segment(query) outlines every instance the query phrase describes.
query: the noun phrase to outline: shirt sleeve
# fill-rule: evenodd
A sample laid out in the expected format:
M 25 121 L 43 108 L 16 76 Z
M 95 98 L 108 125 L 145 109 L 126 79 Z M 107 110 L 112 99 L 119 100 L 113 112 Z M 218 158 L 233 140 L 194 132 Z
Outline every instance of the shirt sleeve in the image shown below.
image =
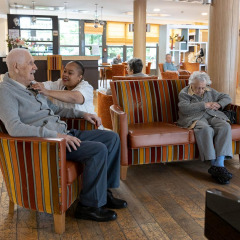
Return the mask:
M 165 64 L 164 62 L 163 67 L 164 72 L 166 72 L 168 70 L 167 67 L 166 62 Z
M 43 82 L 44 86 L 47 90 L 62 90 L 60 89 L 61 79 L 57 79 L 59 80 L 52 82 L 54 81 L 49 81 Z
M 83 95 L 84 99 L 83 105 L 85 103 L 92 103 L 93 105 L 93 87 L 86 81 L 84 81 L 82 82 L 75 87 L 72 91 L 78 91 Z

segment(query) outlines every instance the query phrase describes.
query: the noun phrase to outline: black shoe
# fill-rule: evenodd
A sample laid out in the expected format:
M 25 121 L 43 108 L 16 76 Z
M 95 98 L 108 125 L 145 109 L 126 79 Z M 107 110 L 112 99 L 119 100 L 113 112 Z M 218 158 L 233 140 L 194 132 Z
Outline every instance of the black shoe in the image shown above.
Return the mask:
M 223 185 L 231 183 L 230 182 L 230 181 L 223 177 L 216 177 L 212 176 L 218 183 Z
M 231 173 L 224 167 L 211 166 L 208 170 L 208 174 L 209 173 L 214 177 L 222 177 L 228 180 L 232 179 L 232 173 Z
M 98 222 L 104 222 L 114 220 L 117 218 L 117 214 L 114 211 L 102 208 L 103 207 L 96 208 L 98 207 L 92 207 L 84 206 L 79 203 L 76 209 L 75 216 L 75 218 L 89 220 L 97 221 Z
M 127 202 L 125 200 L 117 199 L 119 198 L 114 198 L 112 192 L 109 190 L 107 190 L 107 203 L 104 207 L 113 209 L 117 209 L 126 208 L 127 206 Z

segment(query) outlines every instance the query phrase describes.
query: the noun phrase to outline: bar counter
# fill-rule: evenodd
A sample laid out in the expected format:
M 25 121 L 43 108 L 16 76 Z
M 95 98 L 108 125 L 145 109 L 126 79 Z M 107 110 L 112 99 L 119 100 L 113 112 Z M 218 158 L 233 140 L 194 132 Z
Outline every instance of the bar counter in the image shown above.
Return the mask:
M 101 58 L 98 56 L 62 56 L 62 61 L 64 66 L 70 61 L 81 61 L 85 68 L 84 80 L 88 81 L 93 87 L 95 89 L 99 88 L 98 87 L 98 60 Z M 33 56 L 35 63 L 38 68 L 38 69 L 35 74 L 35 77 L 36 81 L 42 82 L 47 81 L 47 56 Z M 4 74 L 7 70 L 6 63 L 6 57 L 0 57 L 0 74 Z M 60 77 L 59 71 L 52 71 L 52 80 L 55 81 Z

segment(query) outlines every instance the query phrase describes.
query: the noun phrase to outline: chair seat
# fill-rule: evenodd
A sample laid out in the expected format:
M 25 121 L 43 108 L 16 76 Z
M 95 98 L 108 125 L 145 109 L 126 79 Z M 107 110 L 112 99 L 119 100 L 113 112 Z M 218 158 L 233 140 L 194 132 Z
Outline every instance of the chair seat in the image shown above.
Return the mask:
M 66 161 L 67 177 L 67 184 L 72 184 L 79 175 L 83 172 L 83 168 L 82 164 L 76 162 L 70 161 Z
M 129 134 L 129 140 L 128 138 L 130 148 L 155 147 L 160 146 L 175 145 L 179 145 L 188 144 L 189 142 L 189 131 L 190 130 L 181 128 L 173 124 L 161 122 L 154 122 L 150 123 L 145 123 L 131 124 L 128 126 Z
M 239 141 L 240 139 L 240 125 L 238 124 L 233 124 L 231 125 L 232 135 L 232 141 Z M 196 143 L 195 137 L 194 135 L 194 131 L 192 130 L 189 131 L 190 135 L 190 143 Z

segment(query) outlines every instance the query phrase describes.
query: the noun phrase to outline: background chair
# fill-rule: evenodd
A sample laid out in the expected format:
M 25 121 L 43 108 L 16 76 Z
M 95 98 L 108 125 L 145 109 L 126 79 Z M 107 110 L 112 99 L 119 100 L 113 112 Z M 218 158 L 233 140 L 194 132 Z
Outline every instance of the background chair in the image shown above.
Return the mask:
M 56 71 L 54 70 L 60 71 L 60 76 L 61 78 L 62 74 L 64 68 L 62 64 L 62 56 L 60 55 L 48 55 L 47 58 L 47 77 L 48 81 L 54 80 L 52 78 L 52 71 Z
M 0 122 L 0 165 L 1 169 L 8 193 L 9 199 L 9 213 L 13 213 L 15 204 L 28 209 L 53 214 L 55 231 L 56 233 L 61 234 L 65 231 L 65 212 L 78 197 L 82 187 L 81 176 L 83 169 L 81 164 L 66 160 L 66 141 L 62 139 L 30 137 L 12 137 L 8 135 L 2 122 Z M 94 126 L 82 119 L 67 119 L 69 128 L 76 127 L 79 129 L 94 129 Z
M 146 67 L 146 74 L 150 74 L 151 72 L 151 66 L 152 62 L 148 62 L 147 66 Z
M 186 70 L 192 73 L 195 71 L 200 71 L 200 64 L 198 63 L 193 63 L 183 62 L 182 65 L 182 69 L 185 70 Z
M 152 75 L 154 76 L 140 77 L 136 77 L 122 76 L 113 76 L 112 79 L 113 81 L 120 80 L 143 80 L 154 79 L 158 79 L 158 76 Z
M 116 64 L 112 65 L 112 76 L 125 76 L 125 66 L 121 64 Z

